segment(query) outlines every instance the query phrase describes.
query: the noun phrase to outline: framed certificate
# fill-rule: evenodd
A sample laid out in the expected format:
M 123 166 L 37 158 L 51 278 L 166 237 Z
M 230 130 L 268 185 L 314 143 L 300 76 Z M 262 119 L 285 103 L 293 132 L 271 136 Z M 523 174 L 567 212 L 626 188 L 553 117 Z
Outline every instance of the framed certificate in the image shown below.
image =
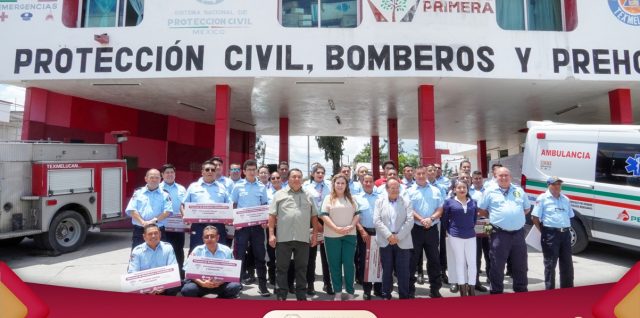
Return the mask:
M 185 277 L 189 279 L 203 279 L 220 280 L 226 282 L 240 282 L 241 260 L 224 259 L 201 257 L 190 257 L 185 270 Z
M 376 240 L 376 236 L 370 236 L 369 242 L 366 245 L 366 256 L 364 274 L 364 281 L 373 283 L 378 282 L 382 282 L 382 269 L 379 246 L 377 244 Z
M 180 276 L 178 266 L 177 264 L 176 264 L 154 268 L 129 274 L 122 275 L 121 280 L 121 289 L 123 292 L 134 293 L 148 293 L 157 290 L 161 290 L 181 286 Z
M 189 202 L 185 204 L 183 220 L 184 222 L 193 223 L 217 223 L 232 224 L 234 215 L 232 203 L 195 203 Z
M 268 224 L 268 215 L 269 205 L 262 205 L 260 206 L 234 209 L 234 213 L 233 224 L 236 230 L 245 227 L 264 224 Z

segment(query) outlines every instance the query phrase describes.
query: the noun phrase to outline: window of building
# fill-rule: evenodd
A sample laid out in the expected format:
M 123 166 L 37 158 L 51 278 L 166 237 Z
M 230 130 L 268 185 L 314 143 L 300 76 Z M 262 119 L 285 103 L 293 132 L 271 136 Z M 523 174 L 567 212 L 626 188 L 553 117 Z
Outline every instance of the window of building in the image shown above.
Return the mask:
M 358 26 L 361 20 L 361 0 L 280 0 L 280 8 L 278 11 L 278 17 L 281 24 L 286 27 L 311 27 L 334 28 L 354 28 Z
M 496 0 L 496 16 L 498 25 L 503 29 L 508 30 L 552 31 L 573 31 L 577 24 L 576 0 Z
M 68 27 L 80 27 L 84 28 L 101 27 L 125 27 L 138 25 L 142 22 L 144 14 L 144 0 L 65 0 L 63 7 L 63 23 Z
M 504 149 L 502 150 L 498 150 L 498 156 L 499 158 L 503 158 L 508 156 L 508 149 Z
M 636 187 L 640 187 L 640 177 L 638 173 L 628 172 L 627 167 L 631 170 L 637 170 L 638 161 L 636 160 L 636 156 L 640 155 L 640 145 L 634 144 L 600 143 L 598 146 L 598 152 L 596 162 L 596 171 L 595 178 L 596 182 L 606 183 L 620 185 L 627 185 Z M 635 163 L 630 164 L 626 161 L 632 157 Z

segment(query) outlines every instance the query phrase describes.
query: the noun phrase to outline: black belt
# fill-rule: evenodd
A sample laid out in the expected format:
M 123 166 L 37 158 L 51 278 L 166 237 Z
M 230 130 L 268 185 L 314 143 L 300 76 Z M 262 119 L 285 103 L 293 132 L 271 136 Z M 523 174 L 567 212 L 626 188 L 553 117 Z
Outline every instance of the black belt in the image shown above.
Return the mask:
M 542 227 L 546 230 L 562 232 L 566 232 L 570 230 L 570 227 L 561 228 L 549 227 L 544 226 Z
M 511 231 L 503 229 L 496 225 L 492 224 L 491 224 L 493 228 L 494 229 L 498 231 L 504 232 L 509 234 L 513 234 L 523 229 L 521 227 L 520 229 Z

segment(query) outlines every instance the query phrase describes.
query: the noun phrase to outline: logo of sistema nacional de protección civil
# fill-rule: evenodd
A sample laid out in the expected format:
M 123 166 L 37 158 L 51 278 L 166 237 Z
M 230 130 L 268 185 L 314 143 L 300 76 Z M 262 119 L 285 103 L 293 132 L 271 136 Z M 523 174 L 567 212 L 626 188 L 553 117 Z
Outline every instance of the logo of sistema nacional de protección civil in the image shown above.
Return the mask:
M 640 26 L 640 0 L 608 0 L 609 7 L 615 17 L 624 23 L 635 26 Z

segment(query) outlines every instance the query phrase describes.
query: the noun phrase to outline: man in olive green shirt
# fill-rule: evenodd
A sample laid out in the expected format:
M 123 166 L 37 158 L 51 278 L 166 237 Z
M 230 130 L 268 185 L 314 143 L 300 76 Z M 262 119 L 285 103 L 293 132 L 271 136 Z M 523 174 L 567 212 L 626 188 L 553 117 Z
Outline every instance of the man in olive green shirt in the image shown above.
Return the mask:
M 296 168 L 289 170 L 288 186 L 276 192 L 269 209 L 269 245 L 276 249 L 276 278 L 277 288 L 276 292 L 278 300 L 286 300 L 288 291 L 287 271 L 289 267 L 291 256 L 293 254 L 295 266 L 296 288 L 296 298 L 300 301 L 306 300 L 306 294 L 307 284 L 306 277 L 309 249 L 317 244 L 317 234 L 319 227 L 317 212 L 312 195 L 302 190 L 302 172 Z M 309 224 L 313 224 L 313 232 L 310 239 L 309 230 Z

